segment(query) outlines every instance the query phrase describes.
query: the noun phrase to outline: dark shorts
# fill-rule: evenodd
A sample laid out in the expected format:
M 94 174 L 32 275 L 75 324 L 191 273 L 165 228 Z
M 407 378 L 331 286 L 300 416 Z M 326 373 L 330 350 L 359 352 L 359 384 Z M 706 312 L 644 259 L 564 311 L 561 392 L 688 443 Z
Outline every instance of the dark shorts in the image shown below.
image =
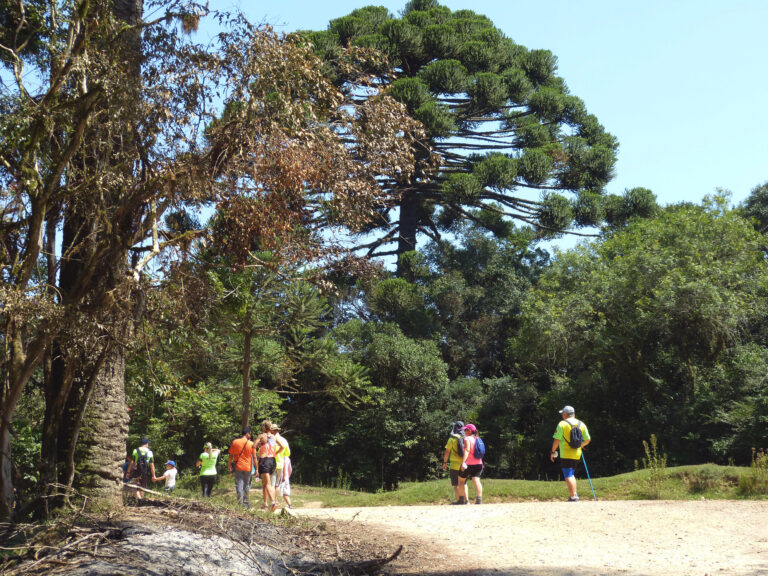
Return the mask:
M 258 462 L 258 475 L 267 474 L 274 474 L 276 467 L 276 462 L 275 458 L 261 458 Z
M 484 464 L 478 464 L 476 465 L 468 465 L 465 469 L 460 472 L 460 477 L 466 479 L 471 477 L 473 478 L 477 477 L 478 479 L 482 474 L 484 468 Z
M 566 459 L 560 458 L 560 465 L 563 476 L 566 479 L 574 476 L 579 460 L 575 459 Z
M 449 472 L 450 479 L 452 487 L 453 486 L 458 486 L 459 480 L 460 471 L 451 469 Z

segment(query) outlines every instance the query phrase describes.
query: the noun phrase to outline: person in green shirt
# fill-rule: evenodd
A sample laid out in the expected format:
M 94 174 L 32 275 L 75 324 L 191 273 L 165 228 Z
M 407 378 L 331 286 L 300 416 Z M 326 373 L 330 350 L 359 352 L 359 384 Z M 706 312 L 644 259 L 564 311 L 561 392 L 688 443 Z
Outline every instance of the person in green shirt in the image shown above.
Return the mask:
M 216 465 L 220 450 L 213 448 L 211 443 L 207 442 L 204 446 L 204 451 L 200 456 L 196 464 L 200 469 L 200 478 L 202 493 L 202 497 L 210 497 L 213 486 L 217 478 L 217 472 Z
M 575 418 L 575 409 L 567 404 L 560 412 L 562 419 L 559 423 L 553 436 L 553 441 L 550 455 L 550 459 L 553 463 L 559 452 L 561 469 L 570 495 L 568 499 L 569 502 L 578 502 L 577 483 L 575 476 L 575 470 L 582 455 L 582 449 L 592 441 L 589 432 L 585 424 Z M 577 448 L 572 448 L 569 443 L 572 428 L 578 427 L 582 431 L 583 443 Z
M 132 459 L 127 472 L 128 477 L 135 479 L 136 483 L 139 487 L 136 491 L 136 499 L 141 500 L 144 496 L 144 492 L 140 488 L 148 488 L 148 484 L 150 479 L 155 477 L 155 469 L 153 453 L 149 448 L 150 439 L 146 437 L 142 437 L 138 448 L 134 449 L 132 453 Z
M 464 497 L 459 494 L 459 478 L 460 470 L 463 458 L 459 453 L 459 442 L 463 442 L 463 431 L 464 423 L 460 421 L 456 421 L 453 425 L 451 434 L 445 446 L 445 450 L 443 460 L 443 470 L 449 469 L 450 480 L 453 487 L 456 500 L 454 503 L 460 504 L 465 503 Z

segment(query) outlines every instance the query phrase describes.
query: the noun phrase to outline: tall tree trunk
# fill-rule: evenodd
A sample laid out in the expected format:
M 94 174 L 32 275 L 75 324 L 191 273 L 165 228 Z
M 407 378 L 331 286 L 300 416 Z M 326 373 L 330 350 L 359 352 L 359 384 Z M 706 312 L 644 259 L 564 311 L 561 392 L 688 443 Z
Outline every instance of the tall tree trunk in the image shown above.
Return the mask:
M 131 213 L 124 210 L 128 190 L 108 188 L 93 191 L 92 195 L 73 199 L 67 206 L 64 213 L 59 288 L 62 304 L 68 307 L 73 320 L 71 333 L 62 335 L 54 347 L 55 352 L 50 381 L 46 387 L 46 413 L 43 442 L 44 475 L 47 481 L 76 487 L 83 495 L 109 503 L 119 503 L 120 464 L 124 461 L 128 428 L 124 383 L 126 355 L 125 349 L 131 321 L 130 294 L 128 290 L 128 251 L 133 233 Z M 121 56 L 116 60 L 124 69 L 126 79 L 120 99 L 138 103 L 140 82 L 141 44 L 140 28 L 124 30 L 116 47 Z M 133 180 L 131 158 L 136 157 L 130 116 L 134 111 L 124 106 L 110 113 L 125 115 L 125 133 L 109 134 L 115 162 L 126 165 L 125 181 L 129 184 Z M 115 0 L 114 5 L 100 4 L 100 10 L 111 10 L 117 20 L 133 24 L 140 22 L 143 4 L 141 0 Z M 98 169 L 98 161 L 111 162 L 112 156 L 94 159 L 86 156 L 77 163 L 85 174 Z M 103 146 L 100 154 L 110 150 L 109 146 Z M 101 137 L 96 126 L 94 139 Z
M 125 459 L 129 417 L 126 409 L 125 378 L 126 353 L 125 344 L 128 340 L 132 325 L 131 295 L 120 294 L 126 287 L 128 267 L 128 246 L 124 246 L 124 251 L 106 263 L 108 278 L 107 294 L 115 294 L 111 312 L 116 319 L 111 337 L 101 344 L 102 361 L 97 365 L 92 386 L 84 389 L 82 429 L 75 427 L 70 431 L 69 458 L 73 456 L 75 470 L 67 470 L 68 478 L 82 493 L 108 503 L 120 504 L 121 500 L 118 482 L 122 475 L 120 467 Z M 126 79 L 125 90 L 139 100 L 140 77 L 142 56 L 140 28 L 135 28 L 122 35 L 120 48 L 124 56 Z M 113 14 L 117 20 L 133 25 L 140 23 L 143 11 L 143 0 L 114 0 Z M 125 125 L 128 133 L 119 135 L 120 146 L 133 147 L 135 143 L 128 124 Z M 103 234 L 111 241 L 119 241 L 105 230 Z M 128 237 L 133 230 L 123 230 Z M 121 192 L 112 192 L 119 197 Z
M 417 237 L 419 226 L 423 223 L 424 217 L 424 209 L 423 200 L 417 191 L 408 191 L 402 195 L 399 206 L 399 232 L 397 252 L 398 259 L 405 252 L 416 250 Z M 398 263 L 398 276 L 400 272 Z
M 73 484 L 78 491 L 109 505 L 120 505 L 121 499 L 118 483 L 122 475 L 121 465 L 125 459 L 129 417 L 126 408 L 124 379 L 125 375 L 125 348 L 119 344 L 105 343 L 106 348 L 102 351 L 103 361 L 98 363 L 94 372 L 92 385 L 85 388 L 81 415 L 82 427 L 75 425 L 71 431 L 64 473 L 67 482 Z

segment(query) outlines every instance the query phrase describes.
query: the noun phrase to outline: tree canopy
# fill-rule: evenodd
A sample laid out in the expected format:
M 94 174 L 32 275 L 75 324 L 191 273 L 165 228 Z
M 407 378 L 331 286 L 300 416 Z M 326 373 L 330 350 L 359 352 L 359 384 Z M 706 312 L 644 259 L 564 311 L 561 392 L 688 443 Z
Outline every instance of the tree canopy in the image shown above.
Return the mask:
M 613 176 L 618 142 L 587 109 L 584 102 L 570 92 L 564 80 L 557 75 L 557 57 L 547 50 L 530 50 L 512 41 L 486 17 L 469 10 L 450 11 L 435 0 L 414 0 L 407 3 L 400 17 L 395 17 L 383 7 L 367 6 L 330 22 L 327 30 L 303 33 L 326 62 L 328 76 L 362 101 L 367 95 L 337 64 L 340 51 L 347 46 L 375 48 L 389 57 L 397 76 L 384 69 L 370 66 L 365 69 L 426 128 L 426 137 L 415 150 L 423 157 L 435 152 L 437 164 L 418 172 L 410 182 L 394 179 L 384 181 L 385 186 L 402 192 L 397 210 L 383 205 L 373 226 L 377 232 L 375 239 L 360 246 L 370 254 L 403 253 L 414 248 L 419 234 L 435 239 L 463 220 L 471 220 L 503 236 L 513 231 L 512 220 L 533 226 L 540 235 L 553 236 L 572 226 L 594 226 L 629 209 L 649 212 L 656 201 L 645 191 L 635 195 L 636 206 L 629 199 L 603 197 L 604 186 Z
M 235 15 L 217 14 L 225 29 L 213 44 L 196 44 L 189 35 L 208 11 L 205 6 L 184 2 L 62 2 L 1 3 L 0 22 L 15 25 L 0 36 L 3 94 L 0 104 L 0 271 L 2 275 L 0 328 L 5 343 L 0 358 L 5 383 L 0 391 L 0 493 L 0 518 L 9 516 L 10 475 L 7 457 L 11 420 L 27 383 L 41 380 L 46 397 L 43 466 L 46 483 L 72 483 L 76 456 L 94 469 L 80 477 L 114 493 L 115 462 L 124 450 L 124 382 L 125 351 L 151 285 L 147 266 L 203 240 L 228 253 L 232 267 L 265 266 L 257 254 L 271 250 L 273 263 L 331 261 L 344 253 L 333 240 L 333 229 L 359 230 L 392 194 L 377 185 L 380 178 L 408 178 L 415 168 L 412 142 L 421 132 L 402 105 L 370 85 L 366 102 L 355 102 L 319 73 L 320 63 L 307 47 Z M 221 217 L 215 231 L 196 229 L 186 210 L 215 205 Z M 82 428 L 94 434 L 76 450 L 82 421 L 91 415 L 100 426 L 114 427 L 116 435 L 94 426 Z M 342 70 L 360 79 L 355 48 Z M 144 8 L 161 15 L 153 21 L 144 20 Z

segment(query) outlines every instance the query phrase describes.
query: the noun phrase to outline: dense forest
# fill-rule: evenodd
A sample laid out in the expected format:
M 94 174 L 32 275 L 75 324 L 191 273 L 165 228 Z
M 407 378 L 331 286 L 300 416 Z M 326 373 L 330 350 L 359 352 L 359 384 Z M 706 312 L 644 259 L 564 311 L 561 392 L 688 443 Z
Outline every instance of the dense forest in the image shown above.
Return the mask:
M 112 499 L 124 457 L 147 435 L 157 457 L 175 460 L 182 474 L 191 473 L 205 441 L 225 449 L 243 426 L 267 418 L 280 423 L 291 444 L 297 482 L 378 490 L 439 476 L 442 451 L 453 420 L 475 422 L 487 446 L 487 476 L 511 478 L 556 477 L 548 453 L 559 407 L 571 403 L 592 434 L 589 470 L 596 476 L 632 470 L 643 455 L 643 441 L 655 434 L 672 464 L 749 462 L 753 449 L 768 446 L 768 184 L 756 186 L 745 203 L 734 206 L 727 191 L 702 196 L 699 204 L 659 205 L 652 191 L 638 186 L 619 195 L 604 192 L 613 175 L 618 143 L 558 75 L 555 55 L 517 45 L 485 17 L 468 10 L 451 11 L 433 0 L 411 0 L 398 16 L 376 7 L 361 8 L 321 29 L 286 36 L 191 2 L 0 1 L 2 92 L 0 100 L 0 365 L 3 379 L 0 397 L 0 517 L 44 514 L 63 485 Z M 207 17 L 224 29 L 214 44 L 197 44 L 193 31 Z M 560 252 L 548 242 L 568 233 L 584 236 L 575 247 Z

